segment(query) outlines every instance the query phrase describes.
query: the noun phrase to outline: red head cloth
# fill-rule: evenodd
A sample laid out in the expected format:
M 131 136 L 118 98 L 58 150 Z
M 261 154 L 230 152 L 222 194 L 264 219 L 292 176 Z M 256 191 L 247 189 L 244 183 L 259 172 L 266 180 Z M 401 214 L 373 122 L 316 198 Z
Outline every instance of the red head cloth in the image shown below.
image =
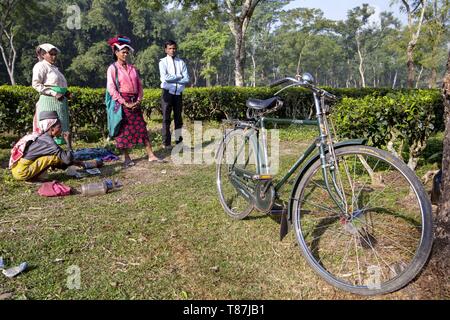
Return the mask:
M 116 47 L 120 50 L 121 50 L 126 47 L 128 47 L 131 51 L 135 51 L 134 50 L 131 46 L 130 47 L 131 41 L 128 37 L 120 35 L 117 36 L 108 40 L 107 42 L 109 46 L 113 49 Z

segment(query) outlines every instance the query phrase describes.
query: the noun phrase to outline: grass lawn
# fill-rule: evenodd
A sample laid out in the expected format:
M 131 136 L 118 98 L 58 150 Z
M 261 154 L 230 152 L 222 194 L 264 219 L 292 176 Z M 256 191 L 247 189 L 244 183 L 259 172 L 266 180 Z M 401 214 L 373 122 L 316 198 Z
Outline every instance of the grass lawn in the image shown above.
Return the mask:
M 30 266 L 29 270 L 15 278 L 9 279 L 0 274 L 0 293 L 11 293 L 13 299 L 361 299 L 356 296 L 335 289 L 316 276 L 301 255 L 292 231 L 283 241 L 279 242 L 279 225 L 276 218 L 254 212 L 246 220 L 234 221 L 225 214 L 218 201 L 215 183 L 215 166 L 202 164 L 178 165 L 172 162 L 164 164 L 147 163 L 143 147 L 132 151 L 132 159 L 137 159 L 135 168 L 122 169 L 121 162 L 106 163 L 101 176 L 76 180 L 65 176 L 62 171 L 51 173 L 51 177 L 77 189 L 84 183 L 98 181 L 109 177 L 118 178 L 124 185 L 122 189 L 102 196 L 87 198 L 79 194 L 58 198 L 44 198 L 37 194 L 37 186 L 14 181 L 7 167 L 10 140 L 3 137 L 0 149 L 0 255 L 10 267 L 26 260 Z M 310 142 L 314 134 L 309 130 L 300 131 L 290 128 L 281 130 L 282 171 L 286 171 L 300 153 Z M 161 155 L 160 119 L 149 120 L 156 153 Z M 414 283 L 397 293 L 375 298 L 388 299 L 417 298 Z M 81 289 L 68 289 L 71 265 L 80 269 Z M 79 139 L 74 148 L 104 146 L 105 142 L 86 142 Z M 421 172 L 437 166 L 430 161 L 421 167 Z M 220 128 L 219 124 L 208 122 L 204 128 Z M 187 122 L 186 126 L 192 133 L 194 124 Z

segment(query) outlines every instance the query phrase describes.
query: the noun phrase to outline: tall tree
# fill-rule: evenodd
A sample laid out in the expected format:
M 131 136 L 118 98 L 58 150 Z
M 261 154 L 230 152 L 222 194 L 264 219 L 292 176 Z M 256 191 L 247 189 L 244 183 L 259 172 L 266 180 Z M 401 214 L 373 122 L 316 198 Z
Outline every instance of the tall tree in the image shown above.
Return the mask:
M 210 87 L 212 84 L 213 75 L 217 75 L 218 70 L 217 67 L 217 63 L 222 55 L 229 37 L 227 33 L 222 30 L 222 26 L 216 21 L 209 21 L 202 30 L 195 33 L 189 33 L 182 43 L 181 47 L 186 57 L 193 61 L 198 60 L 202 66 L 200 74 L 206 81 L 206 86 Z
M 17 58 L 17 50 L 15 44 L 17 34 L 21 31 L 26 31 L 22 29 L 26 22 L 33 19 L 33 14 L 38 13 L 38 10 L 36 1 L 10 0 L 2 0 L 0 3 L 0 50 L 5 67 L 6 67 L 9 78 L 12 85 L 16 85 L 15 76 L 15 69 Z
M 373 7 L 371 7 L 367 4 L 363 4 L 363 7 L 357 7 L 353 9 L 348 12 L 346 24 L 348 35 L 354 35 L 354 39 L 356 46 L 356 50 L 359 64 L 358 65 L 358 69 L 361 79 L 361 87 L 366 87 L 365 72 L 365 60 L 367 52 L 365 45 L 367 41 L 367 38 L 371 35 L 372 31 L 368 25 L 369 19 L 375 12 Z
M 155 40 L 154 31 L 158 22 L 162 22 L 158 16 L 165 1 L 161 0 L 90 0 L 87 4 L 83 13 L 84 18 L 81 30 L 78 32 L 85 38 L 75 52 L 79 54 L 73 56 L 68 69 L 70 82 L 77 85 L 100 87 L 105 86 L 107 65 L 112 62 L 111 52 L 106 43 L 107 39 L 118 34 L 130 36 L 136 55 L 132 59 L 138 61 L 140 66 L 157 63 L 147 50 Z M 146 84 L 154 84 L 154 78 L 145 74 L 143 76 Z M 144 73 L 149 68 L 144 68 Z
M 18 0 L 6 0 L 0 2 L 1 13 L 0 22 L 0 49 L 4 63 L 6 67 L 10 80 L 11 84 L 15 86 L 14 72 L 15 62 L 17 53 L 14 47 L 14 19 L 16 7 L 20 4 Z M 9 55 L 6 49 L 9 45 Z
M 235 50 L 234 54 L 235 70 L 235 82 L 236 86 L 240 87 L 244 86 L 244 76 L 245 50 L 245 35 L 255 8 L 261 0 L 251 0 L 237 1 L 225 0 L 225 11 L 229 18 L 228 24 L 235 40 Z
M 302 64 L 305 51 L 312 37 L 320 32 L 325 32 L 331 25 L 331 21 L 323 18 L 323 13 L 320 9 L 300 8 L 295 8 L 284 13 L 281 17 L 282 27 L 279 28 L 278 33 L 282 42 L 285 44 L 285 49 L 292 48 L 286 52 L 292 51 L 293 56 L 289 57 L 296 63 L 295 71 L 298 75 L 301 71 Z
M 261 1 L 276 1 L 274 0 L 241 0 L 237 1 L 227 0 L 217 0 L 213 2 L 218 15 L 223 15 L 227 18 L 227 22 L 234 39 L 234 60 L 235 68 L 234 72 L 235 76 L 235 85 L 240 87 L 244 85 L 244 76 L 245 56 L 246 52 L 245 47 L 245 36 L 253 14 L 256 7 Z M 212 2 L 208 2 L 197 0 L 178 0 L 179 3 L 183 3 L 185 7 L 202 6 L 206 5 L 210 7 Z
M 444 78 L 442 90 L 444 102 L 445 116 L 445 133 L 443 145 L 444 145 L 442 168 L 441 200 L 438 211 L 436 221 L 436 255 L 435 260 L 445 265 L 440 266 L 447 272 L 447 281 L 450 268 L 450 262 L 449 258 L 450 254 L 450 51 L 449 49 L 446 74 Z
M 395 51 L 394 53 L 389 46 L 391 40 L 396 37 L 401 26 L 401 24 L 399 20 L 395 18 L 391 12 L 381 12 L 379 23 L 374 24 L 372 35 L 368 37 L 367 42 L 366 56 L 367 68 L 365 69 L 372 71 L 371 73 L 367 73 L 367 83 L 372 82 L 374 87 L 386 86 L 391 86 L 391 80 L 394 80 L 396 72 L 398 76 L 397 65 L 400 63 Z
M 426 3 L 428 0 L 400 0 L 401 10 L 407 14 L 408 24 L 409 41 L 407 47 L 406 51 L 407 57 L 407 65 L 408 73 L 407 84 L 410 89 L 414 87 L 415 74 L 414 51 L 415 48 L 420 35 L 424 19 L 424 16 L 426 8 Z M 399 2 L 397 1 L 392 1 L 392 3 Z
M 427 87 L 435 89 L 438 75 L 438 68 L 442 65 L 446 58 L 446 54 L 447 50 L 445 40 L 449 38 L 450 0 L 432 0 L 427 7 L 425 14 L 425 20 L 423 37 L 420 46 L 420 51 L 423 51 L 423 58 L 420 62 L 424 67 L 430 70 L 430 74 Z
M 278 23 L 280 25 L 280 17 L 284 11 L 283 8 L 288 4 L 290 0 L 281 0 L 277 1 L 262 1 L 261 3 L 255 10 L 252 21 L 248 30 L 248 37 L 247 54 L 250 58 L 250 62 L 246 65 L 251 65 L 250 79 L 250 85 L 255 86 L 259 84 L 267 84 L 267 75 L 270 74 L 273 66 L 272 61 L 276 60 L 279 57 L 276 37 L 273 31 Z
M 449 49 L 445 76 L 443 80 L 442 91 L 444 103 L 444 111 L 445 131 L 443 144 L 444 148 L 443 152 L 440 202 L 438 206 L 434 221 L 435 228 L 433 249 L 430 260 L 424 272 L 425 279 L 418 282 L 423 292 L 428 291 L 431 282 L 433 298 L 435 299 L 437 295 L 447 298 L 450 293 L 448 285 L 448 280 L 450 277 L 450 188 L 450 51 Z

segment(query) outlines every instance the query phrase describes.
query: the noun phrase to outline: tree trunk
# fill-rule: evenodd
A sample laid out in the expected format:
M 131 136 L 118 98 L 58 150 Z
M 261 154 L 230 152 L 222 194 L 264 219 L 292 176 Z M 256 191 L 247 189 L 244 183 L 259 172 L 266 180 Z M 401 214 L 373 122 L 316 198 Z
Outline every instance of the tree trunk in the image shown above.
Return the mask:
M 377 83 L 376 70 L 375 66 L 373 66 L 373 78 L 374 76 L 373 81 L 373 86 L 374 88 L 377 87 Z
M 436 222 L 441 223 L 440 227 L 447 232 L 445 235 L 441 234 L 445 238 L 449 239 L 450 233 L 449 223 L 450 221 L 450 51 L 449 54 L 446 75 L 443 82 L 444 110 L 445 112 L 445 133 L 443 145 L 444 145 L 442 169 L 443 175 L 442 174 L 441 197 L 441 201 L 438 216 L 441 218 Z M 448 248 L 450 244 L 447 240 L 445 244 Z
M 299 57 L 297 63 L 296 75 L 300 75 L 300 71 L 302 58 L 302 49 L 299 54 Z
M 446 74 L 444 78 L 443 85 L 444 110 L 445 114 L 445 130 L 443 146 L 442 177 L 440 202 L 434 220 L 435 227 L 434 238 L 435 236 L 431 259 L 424 273 L 426 279 L 418 283 L 423 288 L 429 290 L 433 287 L 433 299 L 448 298 L 450 294 L 449 282 L 450 276 L 450 183 L 450 51 L 449 51 Z M 431 282 L 427 286 L 427 282 Z
M 244 87 L 244 62 L 245 54 L 244 39 L 244 35 L 242 31 L 242 27 L 240 25 L 236 25 L 235 28 L 236 32 L 235 37 L 235 50 L 234 54 L 235 68 L 235 85 L 238 87 Z
M 410 42 L 408 45 L 407 50 L 407 67 L 408 71 L 407 76 L 407 84 L 408 88 L 413 88 L 414 86 L 414 78 L 415 66 L 413 60 L 413 53 L 415 45 L 416 44 L 414 44 Z
M 194 80 L 192 84 L 193 87 L 196 87 L 197 86 L 198 78 L 197 74 L 198 74 L 196 63 L 193 69 L 193 76 Z
M 302 57 L 303 51 L 310 36 L 309 33 L 305 38 L 303 42 L 302 43 L 298 59 L 297 64 L 296 75 L 299 75 L 301 71 L 301 67 Z
M 444 278 L 442 280 L 447 281 L 447 286 L 450 273 L 450 189 L 450 50 L 449 52 L 446 74 L 443 83 L 444 108 L 445 116 L 445 132 L 443 146 L 444 146 L 442 167 L 441 200 L 435 220 L 436 227 L 435 236 L 434 254 L 431 263 L 434 263 L 443 273 Z
M 3 32 L 7 38 L 9 43 L 9 52 L 7 57 L 7 55 L 4 47 L 0 40 L 0 49 L 4 63 L 7 69 L 8 74 L 10 79 L 11 85 L 16 85 L 15 78 L 14 79 L 15 68 L 15 64 L 17 53 L 14 46 L 14 35 L 12 29 L 9 34 L 6 30 L 3 30 Z
M 208 73 L 205 77 L 206 83 L 206 87 L 211 87 L 211 75 Z M 207 65 L 208 66 L 206 66 L 208 70 L 208 72 L 211 64 L 208 60 Z
M 364 58 L 360 47 L 360 43 L 358 35 L 356 37 L 357 49 L 359 60 L 359 71 L 361 79 L 361 87 L 365 88 L 366 87 L 364 71 Z
M 424 67 L 422 66 L 421 65 L 421 69 L 417 78 L 417 79 L 415 87 L 417 90 L 419 87 L 420 81 L 423 71 Z
M 14 20 L 10 21 L 12 13 L 15 9 L 16 5 L 18 4 L 18 0 L 13 0 L 11 1 L 2 1 L 2 7 L 3 11 L 0 15 L 0 50 L 12 85 L 16 84 L 14 76 L 14 72 L 16 56 L 17 54 L 15 49 L 13 43 L 14 36 L 13 31 Z M 10 56 L 6 57 L 5 49 L 3 45 L 3 35 L 5 35 L 9 43 L 9 55 Z M 9 29 L 9 34 L 7 30 L 7 29 Z
M 433 67 L 431 71 L 431 75 L 429 81 L 429 89 L 432 89 L 436 87 L 437 76 L 437 72 L 436 68 Z
M 398 71 L 396 70 L 393 81 L 392 88 L 393 89 L 395 89 L 397 80 Z
M 346 84 L 346 88 L 350 88 L 352 82 L 352 78 L 353 78 L 350 66 L 350 61 L 351 60 L 347 59 L 347 75 Z
M 242 4 L 241 12 L 237 15 L 235 5 L 231 0 L 226 0 L 225 3 L 230 20 L 229 20 L 228 24 L 233 35 L 235 39 L 235 50 L 234 54 L 235 68 L 235 85 L 239 87 L 244 86 L 245 44 L 245 34 L 251 18 L 253 14 L 254 10 L 257 5 L 261 0 L 245 0 Z
M 402 0 L 407 12 L 408 16 L 408 28 L 411 35 L 411 38 L 408 44 L 407 49 L 407 70 L 408 68 L 407 85 L 411 90 L 414 86 L 414 68 L 415 70 L 414 61 L 414 50 L 418 40 L 420 33 L 424 17 L 425 9 L 425 0 L 420 0 L 421 10 L 416 32 L 414 31 L 413 24 L 413 15 L 415 10 L 411 11 L 410 7 L 406 0 Z
M 254 54 L 251 55 L 253 70 L 253 75 L 252 86 L 255 87 L 256 87 L 256 62 Z

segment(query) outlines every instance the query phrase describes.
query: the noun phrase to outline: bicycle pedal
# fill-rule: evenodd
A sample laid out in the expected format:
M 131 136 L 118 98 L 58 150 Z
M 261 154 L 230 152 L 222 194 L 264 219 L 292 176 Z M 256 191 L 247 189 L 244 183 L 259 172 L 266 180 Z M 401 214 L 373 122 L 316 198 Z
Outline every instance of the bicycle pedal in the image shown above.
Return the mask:
M 259 180 L 257 181 L 266 180 L 271 180 L 273 179 L 273 175 L 254 175 L 252 178 L 252 180 Z
M 285 206 L 275 203 L 272 207 L 270 211 L 270 214 L 277 215 L 279 215 L 287 213 L 287 208 Z

